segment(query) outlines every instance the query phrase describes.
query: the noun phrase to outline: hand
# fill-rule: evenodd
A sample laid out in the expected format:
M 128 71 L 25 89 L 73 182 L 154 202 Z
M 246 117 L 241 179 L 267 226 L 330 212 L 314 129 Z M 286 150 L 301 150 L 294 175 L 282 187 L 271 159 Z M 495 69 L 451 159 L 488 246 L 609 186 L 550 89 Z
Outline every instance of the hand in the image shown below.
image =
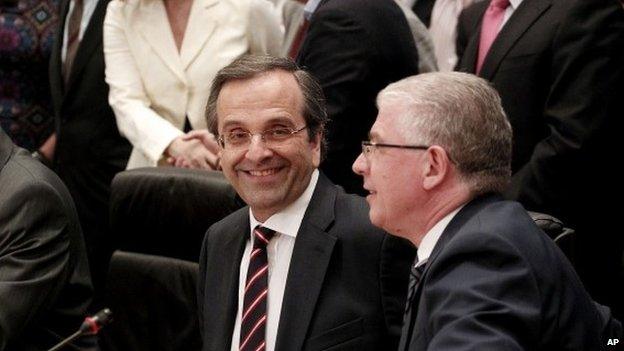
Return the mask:
M 200 129 L 198 130 L 192 130 L 182 136 L 183 140 L 187 140 L 196 139 L 201 141 L 207 149 L 216 154 L 218 153 L 220 148 L 214 135 L 205 129 Z
M 55 149 L 57 138 L 55 132 L 48 137 L 48 139 L 39 147 L 38 151 L 45 157 L 47 161 L 49 161 L 53 160 Z
M 210 170 L 215 169 L 218 163 L 218 157 L 204 145 L 204 143 L 197 138 L 193 138 L 185 139 L 185 135 L 182 135 L 173 140 L 166 150 L 167 162 L 172 165 L 178 167 L 191 168 L 208 169 Z

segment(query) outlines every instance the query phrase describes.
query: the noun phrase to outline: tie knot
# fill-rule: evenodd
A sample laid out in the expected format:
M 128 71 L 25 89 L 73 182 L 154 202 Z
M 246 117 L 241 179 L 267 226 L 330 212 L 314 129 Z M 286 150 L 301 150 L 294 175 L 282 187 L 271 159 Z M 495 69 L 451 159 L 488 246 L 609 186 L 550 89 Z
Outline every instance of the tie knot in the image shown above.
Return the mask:
M 500 9 L 505 9 L 510 5 L 510 1 L 508 0 L 491 0 L 490 7 L 492 7 Z
M 256 226 L 253 232 L 254 232 L 255 241 L 254 242 L 254 246 L 257 247 L 259 246 L 266 247 L 271 239 L 274 235 L 275 231 L 265 227 L 259 226 Z

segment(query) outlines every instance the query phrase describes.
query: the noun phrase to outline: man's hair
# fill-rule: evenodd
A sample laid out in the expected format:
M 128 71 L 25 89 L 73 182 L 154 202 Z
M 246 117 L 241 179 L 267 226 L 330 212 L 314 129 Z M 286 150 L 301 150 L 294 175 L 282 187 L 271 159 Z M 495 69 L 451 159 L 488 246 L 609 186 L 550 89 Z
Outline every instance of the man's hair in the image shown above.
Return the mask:
M 471 74 L 454 72 L 422 74 L 404 79 L 390 85 L 380 92 L 377 99 L 378 105 L 390 101 L 400 104 L 406 108 L 406 113 L 397 120 L 399 127 L 406 139 L 431 146 L 438 145 L 444 148 L 459 172 L 461 178 L 468 186 L 474 196 L 489 192 L 502 192 L 509 184 L 511 172 L 512 129 L 503 109 L 499 95 L 488 82 Z
M 324 96 L 320 84 L 312 75 L 298 67 L 291 59 L 275 57 L 267 55 L 243 55 L 219 71 L 213 80 L 205 114 L 209 131 L 218 136 L 217 113 L 217 100 L 223 86 L 228 82 L 235 80 L 244 80 L 253 78 L 259 75 L 274 71 L 283 71 L 292 73 L 303 95 L 303 115 L 307 127 L 308 135 L 310 139 L 319 133 L 321 140 L 321 155 L 323 156 L 326 150 L 325 129 L 328 120 Z

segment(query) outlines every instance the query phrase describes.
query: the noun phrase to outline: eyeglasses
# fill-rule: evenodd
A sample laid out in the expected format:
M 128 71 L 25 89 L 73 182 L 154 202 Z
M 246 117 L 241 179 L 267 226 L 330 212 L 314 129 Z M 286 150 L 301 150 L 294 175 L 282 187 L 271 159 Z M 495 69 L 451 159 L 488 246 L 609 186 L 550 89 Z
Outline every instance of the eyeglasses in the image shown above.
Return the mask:
M 362 153 L 368 160 L 372 153 L 376 150 L 376 148 L 382 147 L 391 148 L 410 149 L 427 150 L 430 146 L 420 145 L 406 145 L 392 144 L 378 143 L 370 141 L 362 141 L 361 146 L 362 144 Z
M 287 140 L 297 133 L 307 128 L 307 126 L 303 126 L 301 129 L 295 129 L 284 127 L 273 128 L 257 133 L 252 133 L 248 131 L 240 129 L 234 130 L 221 135 L 217 139 L 222 148 L 240 148 L 249 146 L 254 135 L 259 135 L 262 141 L 268 146 L 275 146 Z

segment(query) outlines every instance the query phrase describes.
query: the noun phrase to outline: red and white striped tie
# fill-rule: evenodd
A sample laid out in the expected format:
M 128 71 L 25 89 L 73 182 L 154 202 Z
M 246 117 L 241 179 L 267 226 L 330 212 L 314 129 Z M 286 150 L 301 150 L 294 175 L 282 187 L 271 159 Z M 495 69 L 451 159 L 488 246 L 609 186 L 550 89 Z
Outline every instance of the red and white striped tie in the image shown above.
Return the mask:
M 275 231 L 257 225 L 253 232 L 254 236 L 254 242 L 249 262 L 244 293 L 243 311 L 241 321 L 241 327 L 239 351 L 259 351 L 265 349 L 267 310 L 268 278 L 268 270 L 267 247 L 269 242 L 274 235 Z

